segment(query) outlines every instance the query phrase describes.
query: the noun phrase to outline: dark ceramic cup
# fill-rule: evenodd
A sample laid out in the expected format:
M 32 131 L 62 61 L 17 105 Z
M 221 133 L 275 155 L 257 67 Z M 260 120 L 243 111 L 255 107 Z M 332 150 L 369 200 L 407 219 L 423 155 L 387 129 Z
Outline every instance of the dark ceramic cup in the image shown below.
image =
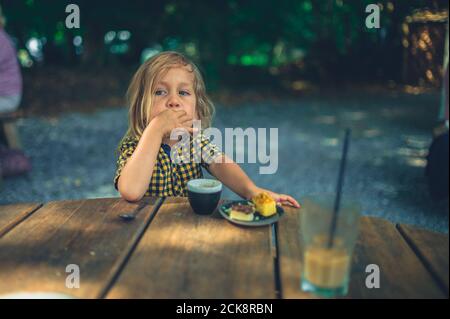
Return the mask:
M 196 214 L 203 215 L 209 215 L 213 213 L 217 207 L 221 197 L 222 189 L 222 184 L 220 181 L 212 179 L 205 179 L 196 179 L 190 180 L 187 184 L 188 198 L 191 206 L 193 210 Z

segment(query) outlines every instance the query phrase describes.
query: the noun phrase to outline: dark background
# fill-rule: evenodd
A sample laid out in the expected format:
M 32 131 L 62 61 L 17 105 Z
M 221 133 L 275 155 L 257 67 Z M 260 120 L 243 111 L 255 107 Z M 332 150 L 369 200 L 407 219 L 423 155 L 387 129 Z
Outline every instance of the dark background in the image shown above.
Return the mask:
M 37 82 L 55 81 L 56 86 L 61 78 L 67 78 L 73 86 L 88 84 L 95 92 L 84 92 L 86 98 L 70 96 L 71 100 L 79 101 L 81 106 L 94 98 L 99 99 L 98 90 L 110 90 L 100 103 L 120 104 L 129 78 L 142 60 L 153 52 L 164 50 L 182 51 L 199 64 L 203 71 L 210 91 L 225 98 L 227 90 L 236 89 L 266 92 L 268 87 L 272 95 L 304 93 L 318 85 L 329 88 L 346 85 L 379 85 L 391 88 L 399 84 L 427 87 L 440 87 L 446 17 L 439 19 L 439 13 L 448 12 L 448 0 L 377 1 L 381 8 L 381 29 L 368 29 L 365 25 L 366 13 L 365 8 L 372 0 L 337 0 L 227 1 L 76 1 L 81 13 L 81 29 L 69 29 L 65 28 L 65 7 L 74 1 L 28 0 L 6 0 L 1 3 L 8 22 L 6 29 L 17 43 L 29 68 L 24 69 L 27 82 L 26 90 L 33 90 Z M 27 109 L 59 109 L 65 106 L 34 106 L 35 101 L 28 101 Z M 32 38 L 39 52 L 27 51 L 27 42 Z M 66 103 L 67 96 L 57 96 L 63 92 L 56 92 L 57 102 Z M 74 39 L 77 35 L 79 43 L 74 46 Z

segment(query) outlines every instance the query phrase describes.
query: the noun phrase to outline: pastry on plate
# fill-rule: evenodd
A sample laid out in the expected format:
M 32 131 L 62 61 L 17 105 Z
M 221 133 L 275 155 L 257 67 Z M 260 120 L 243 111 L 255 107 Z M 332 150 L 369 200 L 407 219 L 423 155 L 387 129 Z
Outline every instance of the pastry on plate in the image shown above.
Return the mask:
M 262 215 L 262 216 L 267 217 L 271 216 L 277 213 L 276 203 L 274 199 L 268 194 L 264 192 L 262 192 L 252 198 L 252 202 L 254 203 L 256 207 L 256 211 Z
M 255 208 L 253 205 L 249 204 L 243 204 L 239 203 L 231 206 L 230 217 L 232 219 L 243 221 L 253 221 L 254 217 Z

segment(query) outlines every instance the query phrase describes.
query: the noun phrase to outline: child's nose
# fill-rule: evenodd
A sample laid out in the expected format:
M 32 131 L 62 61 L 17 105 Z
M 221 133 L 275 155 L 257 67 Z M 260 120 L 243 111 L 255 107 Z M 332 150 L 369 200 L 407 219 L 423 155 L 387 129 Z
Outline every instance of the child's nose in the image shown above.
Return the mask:
M 170 97 L 168 101 L 167 106 L 170 108 L 176 107 L 180 107 L 180 105 L 179 100 L 175 97 Z

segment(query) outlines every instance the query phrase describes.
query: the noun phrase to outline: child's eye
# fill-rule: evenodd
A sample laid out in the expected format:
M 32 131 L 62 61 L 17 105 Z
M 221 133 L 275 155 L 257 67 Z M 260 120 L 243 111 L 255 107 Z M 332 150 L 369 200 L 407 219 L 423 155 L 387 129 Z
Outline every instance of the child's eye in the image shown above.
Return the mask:
M 179 94 L 185 96 L 191 95 L 190 94 L 190 93 L 186 91 L 180 91 Z
M 164 94 L 166 92 L 163 90 L 156 90 L 155 93 L 155 95 L 159 96 Z

